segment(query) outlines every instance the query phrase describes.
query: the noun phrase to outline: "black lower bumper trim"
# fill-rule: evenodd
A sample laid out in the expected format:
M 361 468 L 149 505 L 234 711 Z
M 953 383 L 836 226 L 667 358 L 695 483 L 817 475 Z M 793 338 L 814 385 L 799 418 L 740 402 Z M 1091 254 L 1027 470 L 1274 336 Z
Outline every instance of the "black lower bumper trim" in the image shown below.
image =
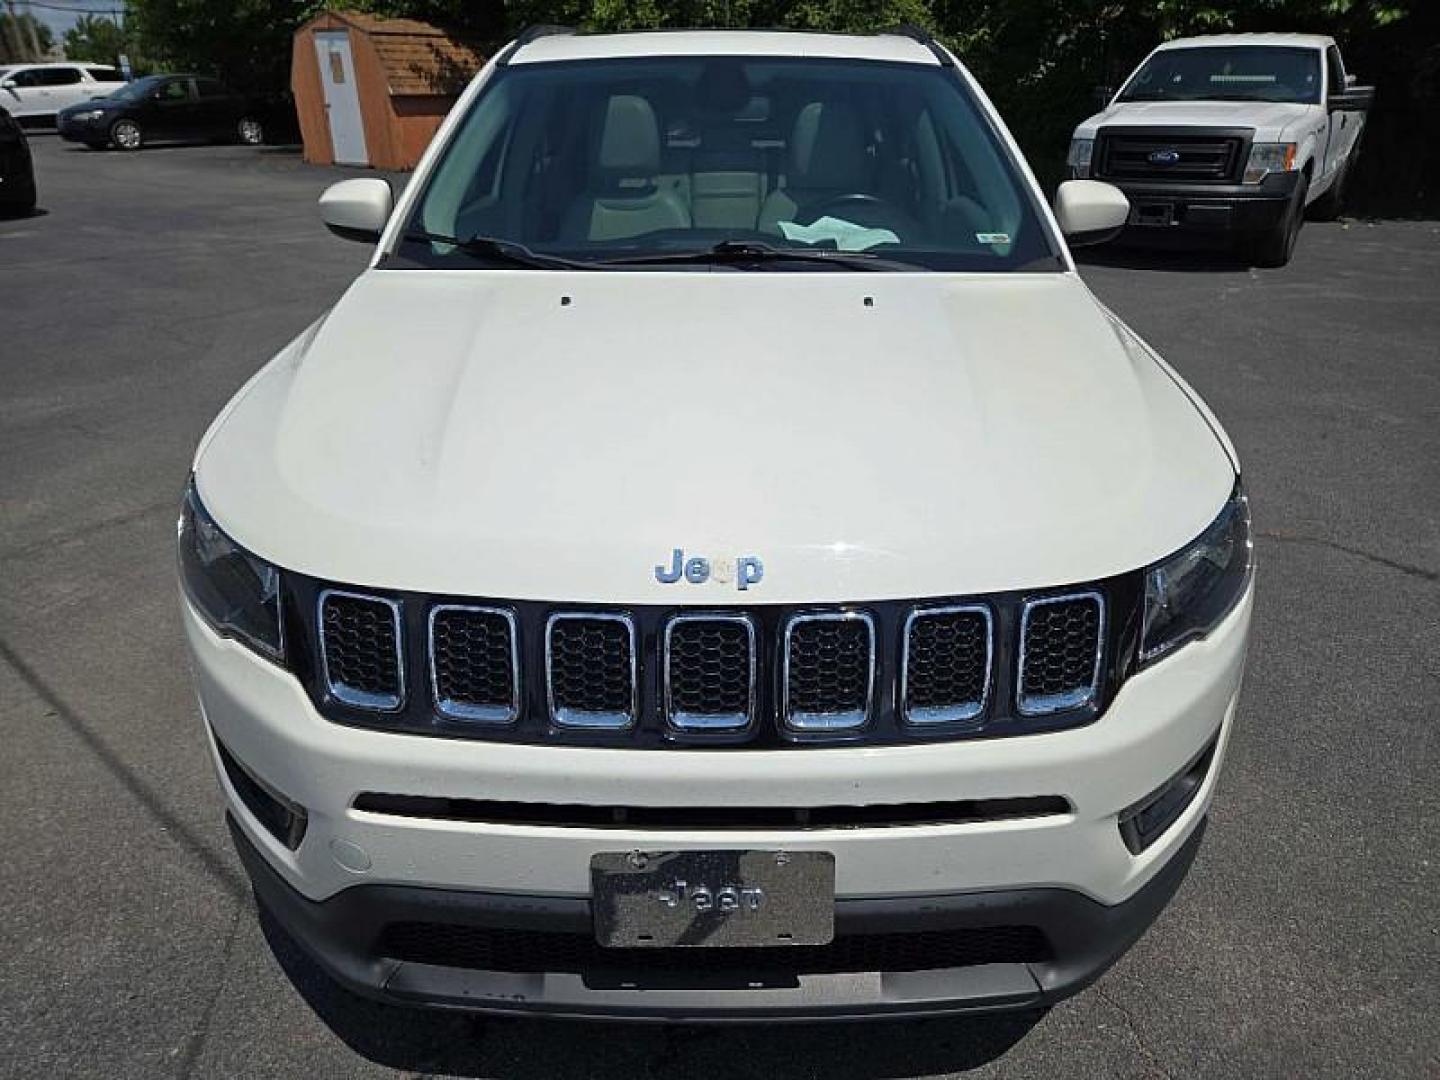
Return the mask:
M 575 936 L 592 934 L 589 900 L 570 897 L 536 897 L 387 885 L 356 885 L 318 904 L 303 897 L 281 878 L 231 819 L 231 833 L 261 905 L 327 972 L 354 991 L 385 1001 L 491 1012 L 685 1022 L 841 1019 L 891 1015 L 927 1015 L 1047 1006 L 1091 984 L 1141 936 L 1177 889 L 1201 844 L 1204 822 L 1150 882 L 1127 902 L 1109 907 L 1064 889 L 1030 889 L 894 899 L 844 899 L 836 901 L 836 939 L 909 934 L 955 935 L 961 931 L 1034 928 L 1047 947 L 1007 963 L 1000 953 L 974 956 L 988 962 L 921 970 L 784 972 L 772 964 L 756 970 L 754 979 L 737 980 L 733 970 L 683 969 L 618 971 L 499 971 L 399 959 L 384 954 L 396 926 L 420 924 Z
M 1176 233 L 1243 234 L 1262 232 L 1275 227 L 1287 213 L 1300 173 L 1273 174 L 1257 185 L 1154 184 L 1138 182 L 1106 181 L 1120 188 L 1132 205 L 1125 235 L 1129 238 L 1150 234 Z

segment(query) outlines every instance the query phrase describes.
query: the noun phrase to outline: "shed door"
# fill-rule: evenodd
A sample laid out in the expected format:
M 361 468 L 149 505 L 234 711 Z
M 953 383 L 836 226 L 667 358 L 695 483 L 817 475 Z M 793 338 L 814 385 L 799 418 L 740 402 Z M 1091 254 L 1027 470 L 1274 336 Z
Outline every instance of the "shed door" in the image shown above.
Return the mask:
M 350 41 L 347 31 L 317 31 L 314 35 L 334 160 L 338 164 L 365 165 L 369 164 Z

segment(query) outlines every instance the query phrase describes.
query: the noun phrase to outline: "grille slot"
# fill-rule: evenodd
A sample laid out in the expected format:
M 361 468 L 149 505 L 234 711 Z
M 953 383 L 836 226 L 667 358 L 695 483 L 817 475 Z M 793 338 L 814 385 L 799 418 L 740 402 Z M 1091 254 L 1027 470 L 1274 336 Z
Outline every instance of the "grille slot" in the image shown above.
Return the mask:
M 436 710 L 446 717 L 475 722 L 504 724 L 513 722 L 519 714 L 519 678 L 516 623 L 513 613 L 501 608 L 441 604 L 431 610 L 429 622 L 430 672 Z
M 872 616 L 859 612 L 796 615 L 786 624 L 784 638 L 784 723 L 798 731 L 839 731 L 863 727 L 869 718 L 875 678 L 875 631 Z
M 665 625 L 664 678 L 667 721 L 677 729 L 689 731 L 734 731 L 747 727 L 754 720 L 756 675 L 755 629 L 748 618 L 738 615 L 677 615 Z
M 401 645 L 400 605 L 390 599 L 337 590 L 324 590 L 318 600 L 322 665 L 327 689 L 331 696 L 347 705 L 370 710 L 387 711 L 398 709 L 404 700 L 405 689 Z
M 554 723 L 563 727 L 615 730 L 632 727 L 636 720 L 637 709 L 636 692 L 637 678 L 635 628 L 629 616 L 616 614 L 564 613 L 551 615 L 546 628 L 546 661 L 550 716 Z
M 1089 591 L 1026 601 L 1022 616 L 1020 656 L 1020 682 L 1017 707 L 1021 715 L 1032 716 L 1078 708 L 1092 704 L 1098 695 L 1104 635 L 1104 600 L 1099 592 Z
M 1237 180 L 1243 163 L 1240 159 L 1245 140 L 1236 136 L 1206 135 L 1173 135 L 1165 133 L 1121 132 L 1102 132 L 1096 176 L 1108 178 L 1189 181 Z M 1151 161 L 1151 154 L 1173 152 L 1178 156 L 1173 162 Z
M 998 926 L 900 933 L 838 935 L 830 945 L 771 948 L 666 948 L 614 949 L 601 947 L 592 936 L 578 933 L 493 928 L 434 922 L 405 922 L 387 925 L 376 951 L 391 959 L 442 966 L 517 973 L 556 972 L 584 974 L 588 986 L 604 981 L 603 973 L 624 973 L 633 979 L 655 974 L 697 979 L 732 976 L 749 985 L 756 976 L 791 977 L 806 974 L 921 971 L 997 963 L 1040 963 L 1054 956 L 1044 933 L 1036 926 Z
M 906 618 L 901 698 L 905 722 L 915 725 L 962 723 L 983 717 L 989 698 L 993 633 L 991 611 L 980 604 L 915 610 Z

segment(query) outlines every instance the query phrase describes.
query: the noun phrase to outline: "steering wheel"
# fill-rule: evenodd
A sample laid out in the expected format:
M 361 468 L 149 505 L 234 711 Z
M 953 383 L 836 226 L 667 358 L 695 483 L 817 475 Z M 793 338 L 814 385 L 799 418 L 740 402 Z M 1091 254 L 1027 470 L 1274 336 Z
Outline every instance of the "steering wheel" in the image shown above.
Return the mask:
M 883 210 L 888 208 L 887 201 L 875 195 L 864 193 L 850 193 L 829 197 L 805 209 L 809 220 L 803 224 L 811 224 L 831 211 L 840 209 L 847 206 L 854 206 L 860 208 L 877 208 Z

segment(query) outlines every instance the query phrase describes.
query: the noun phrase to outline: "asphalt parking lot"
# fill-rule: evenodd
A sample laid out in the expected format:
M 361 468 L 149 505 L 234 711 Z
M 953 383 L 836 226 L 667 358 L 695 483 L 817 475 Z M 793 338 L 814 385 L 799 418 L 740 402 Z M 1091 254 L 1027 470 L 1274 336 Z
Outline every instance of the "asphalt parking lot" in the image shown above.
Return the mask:
M 0 906 L 0 1075 L 58 1077 L 462 1075 L 469 1077 L 809 1077 L 844 1080 L 946 1076 L 1440 1076 L 1440 904 L 1436 903 L 1440 817 L 1440 221 L 1308 224 L 1290 268 L 1261 272 L 1220 257 L 1100 253 L 1083 270 L 1096 292 L 1166 355 L 1215 408 L 1243 456 L 1259 534 L 1260 593 L 1246 696 L 1205 844 L 1186 886 L 1144 940 L 1096 987 L 1046 1014 L 861 1026 L 703 1030 L 574 1025 L 402 1012 L 368 1004 L 330 985 L 280 935 L 261 926 L 226 834 L 184 664 L 173 576 L 173 519 L 192 450 L 213 415 L 261 363 L 331 303 L 366 262 L 366 249 L 332 239 L 319 224 L 313 200 L 342 171 L 308 168 L 289 150 L 201 147 L 98 154 L 35 136 L 41 215 L 0 222 Z

